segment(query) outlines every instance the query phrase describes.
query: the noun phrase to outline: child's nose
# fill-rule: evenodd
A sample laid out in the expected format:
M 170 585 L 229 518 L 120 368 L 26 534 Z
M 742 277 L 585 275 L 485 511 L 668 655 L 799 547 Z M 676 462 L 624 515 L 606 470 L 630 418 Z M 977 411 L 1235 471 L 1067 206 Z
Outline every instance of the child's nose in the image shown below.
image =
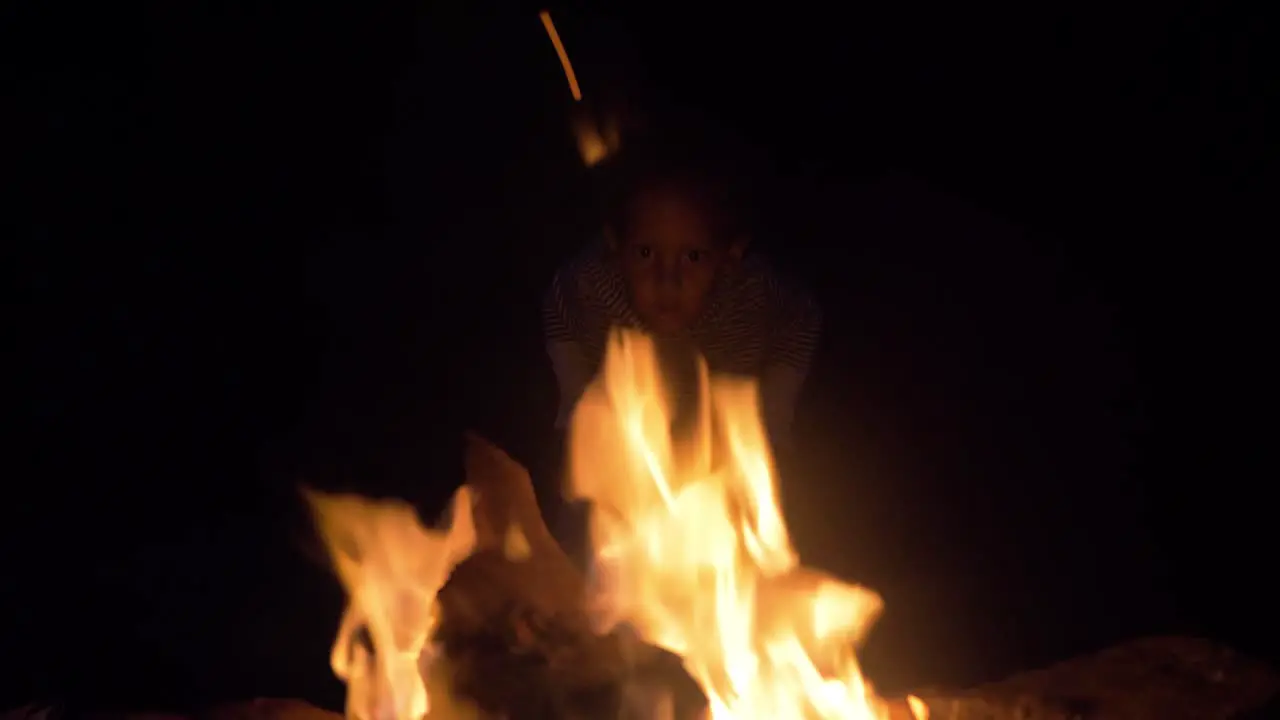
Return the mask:
M 680 262 L 664 262 L 659 264 L 658 279 L 660 286 L 673 289 L 679 289 L 682 284 L 682 268 Z

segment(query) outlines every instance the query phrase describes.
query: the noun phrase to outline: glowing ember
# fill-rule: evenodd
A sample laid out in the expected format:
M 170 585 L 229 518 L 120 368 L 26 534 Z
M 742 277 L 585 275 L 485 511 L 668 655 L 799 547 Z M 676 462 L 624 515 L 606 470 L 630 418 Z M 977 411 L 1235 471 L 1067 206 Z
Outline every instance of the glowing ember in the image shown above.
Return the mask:
M 617 331 L 611 339 L 602 372 L 577 406 L 571 428 L 569 494 L 595 501 L 590 533 L 595 550 L 589 606 L 601 632 L 625 621 L 644 640 L 677 654 L 708 697 L 712 719 L 812 718 L 888 719 L 892 712 L 863 678 L 853 650 L 880 613 L 882 602 L 875 593 L 800 567 L 779 509 L 768 442 L 759 417 L 755 385 L 746 380 L 709 378 L 704 363 L 700 369 L 702 409 L 696 427 L 685 437 L 672 437 L 672 416 L 653 342 L 643 335 Z M 909 713 L 920 720 L 928 716 L 923 703 L 911 697 Z
M 580 156 L 585 166 L 590 168 L 595 166 L 618 151 L 621 143 L 621 136 L 617 120 L 610 116 L 598 118 L 588 113 L 581 113 L 574 117 L 572 127 Z
M 307 493 L 318 527 L 329 549 L 337 573 L 350 598 L 330 657 L 335 674 L 347 683 L 347 717 L 362 720 L 419 720 L 433 708 L 426 685 L 435 651 L 429 644 L 439 619 L 437 595 L 454 568 L 472 552 L 476 543 L 471 491 L 465 487 L 459 490 L 453 501 L 451 526 L 445 530 L 422 529 L 413 507 L 397 502 L 381 503 L 358 497 Z

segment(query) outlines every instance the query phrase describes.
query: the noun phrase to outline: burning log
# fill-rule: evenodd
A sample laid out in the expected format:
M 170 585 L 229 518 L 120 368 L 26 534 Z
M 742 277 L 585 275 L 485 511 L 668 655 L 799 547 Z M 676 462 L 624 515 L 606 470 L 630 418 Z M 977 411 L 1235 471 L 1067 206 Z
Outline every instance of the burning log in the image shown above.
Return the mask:
M 543 619 L 556 619 L 567 631 L 588 630 L 581 606 L 586 582 L 553 538 L 541 516 L 528 472 L 499 448 L 474 434 L 467 438 L 466 463 L 467 486 L 475 493 L 473 514 L 477 535 L 476 551 L 456 569 L 440 595 L 447 612 L 447 623 L 457 629 L 470 632 L 495 620 L 512 604 Z
M 469 436 L 466 455 L 467 486 L 475 492 L 474 520 L 477 533 L 476 551 L 456 569 L 438 597 L 444 611 L 437 636 L 452 666 L 455 691 L 492 711 L 522 709 L 521 716 L 562 716 L 571 706 L 594 711 L 617 704 L 620 685 L 638 659 L 619 634 L 600 636 L 593 632 L 584 609 L 585 580 L 554 539 L 541 516 L 528 472 L 499 448 L 477 436 Z
M 449 519 L 438 528 L 422 527 L 412 509 L 401 503 L 308 493 L 319 527 L 350 598 L 331 659 L 336 674 L 348 682 L 348 716 L 356 720 L 417 720 L 425 707 L 448 718 L 496 716 L 507 718 L 618 717 L 627 687 L 657 671 L 666 687 L 679 684 L 679 662 L 661 662 L 663 654 L 617 633 L 602 635 L 594 630 L 585 612 L 586 581 L 550 534 L 539 512 L 528 472 L 497 447 L 477 436 L 468 437 L 466 460 L 467 483 L 457 492 Z

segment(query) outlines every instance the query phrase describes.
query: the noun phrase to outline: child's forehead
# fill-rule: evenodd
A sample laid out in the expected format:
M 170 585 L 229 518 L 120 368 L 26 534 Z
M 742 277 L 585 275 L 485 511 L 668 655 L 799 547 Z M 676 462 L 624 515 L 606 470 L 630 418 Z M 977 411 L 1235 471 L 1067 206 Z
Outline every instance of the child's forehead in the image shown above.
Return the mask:
M 682 212 L 694 215 L 701 215 L 705 213 L 705 204 L 692 189 L 685 188 L 675 185 L 658 185 L 639 189 L 633 196 L 631 203 L 633 210 L 644 212 Z
M 710 222 L 721 213 L 720 204 L 711 190 L 702 183 L 692 179 L 676 178 L 641 185 L 632 193 L 629 204 L 633 214 L 646 215 L 660 214 L 681 215 L 704 222 Z
M 699 239 L 713 234 L 715 224 L 708 209 L 694 198 L 680 194 L 665 193 L 637 198 L 631 209 L 629 221 L 625 225 L 633 235 L 651 235 L 676 236 L 687 239 Z

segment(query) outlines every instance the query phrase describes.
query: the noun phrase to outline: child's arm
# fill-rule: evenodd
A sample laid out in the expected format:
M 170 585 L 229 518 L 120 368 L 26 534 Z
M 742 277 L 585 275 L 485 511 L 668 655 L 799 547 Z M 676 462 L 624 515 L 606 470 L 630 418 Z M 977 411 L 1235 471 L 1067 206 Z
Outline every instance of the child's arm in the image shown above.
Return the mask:
M 586 313 L 575 279 L 575 266 L 571 264 L 556 274 L 543 300 L 542 315 L 546 348 L 559 387 L 559 407 L 554 425 L 560 440 L 553 465 L 546 468 L 544 482 L 535 485 L 543 494 L 543 510 L 553 535 L 581 570 L 585 569 L 586 535 L 586 515 L 582 503 L 564 503 L 561 496 L 564 470 L 563 442 L 575 407 L 593 376 L 594 370 L 584 343 L 587 324 L 584 317 Z
M 790 288 L 779 285 L 775 294 L 776 314 L 760 382 L 761 406 L 767 428 L 774 444 L 785 449 L 791 444 L 791 427 L 797 402 L 819 340 L 822 320 L 820 307 L 810 294 L 797 288 Z
M 592 377 L 593 371 L 582 342 L 582 319 L 576 296 L 572 291 L 572 279 L 562 270 L 555 276 L 543 302 L 542 315 L 547 352 L 559 386 L 559 408 L 555 422 L 556 429 L 566 429 L 573 409 Z

